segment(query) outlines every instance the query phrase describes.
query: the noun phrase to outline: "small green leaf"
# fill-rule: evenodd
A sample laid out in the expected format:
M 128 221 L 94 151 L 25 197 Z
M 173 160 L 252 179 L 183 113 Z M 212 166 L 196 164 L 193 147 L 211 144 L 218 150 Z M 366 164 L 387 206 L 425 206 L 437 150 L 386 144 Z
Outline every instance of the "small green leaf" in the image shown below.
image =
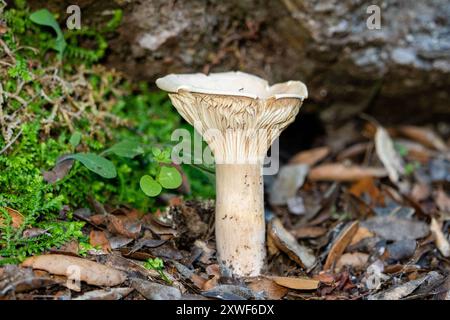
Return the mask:
M 145 175 L 141 177 L 140 182 L 140 186 L 142 190 L 146 195 L 150 197 L 154 197 L 160 194 L 162 190 L 162 189 L 161 185 L 150 176 L 149 175 Z
M 82 135 L 81 134 L 81 133 L 77 131 L 72 134 L 69 140 L 69 142 L 74 148 L 78 146 L 81 140 Z
M 129 140 L 125 140 L 118 143 L 114 145 L 105 151 L 104 153 L 113 153 L 119 156 L 129 158 L 133 158 L 138 155 L 142 154 L 144 151 L 143 149 L 138 142 Z
M 162 152 L 159 148 L 155 147 L 152 147 L 151 152 L 152 150 L 152 154 L 156 157 L 158 157 L 161 153 Z
M 179 187 L 182 183 L 182 177 L 180 173 L 176 168 L 172 167 L 162 166 L 160 172 L 158 176 L 158 181 L 164 188 L 169 189 L 175 189 Z
M 113 163 L 107 159 L 101 156 L 91 153 L 79 153 L 66 156 L 65 159 L 72 159 L 77 160 L 83 164 L 86 168 L 92 171 L 105 178 L 111 179 L 116 177 L 117 173 L 115 167 Z
M 35 23 L 41 25 L 47 26 L 52 28 L 56 33 L 57 37 L 53 48 L 59 52 L 59 56 L 61 57 L 67 45 L 66 40 L 65 42 L 64 36 L 58 23 L 55 19 L 53 15 L 46 9 L 42 9 L 32 13 L 30 16 L 30 20 Z

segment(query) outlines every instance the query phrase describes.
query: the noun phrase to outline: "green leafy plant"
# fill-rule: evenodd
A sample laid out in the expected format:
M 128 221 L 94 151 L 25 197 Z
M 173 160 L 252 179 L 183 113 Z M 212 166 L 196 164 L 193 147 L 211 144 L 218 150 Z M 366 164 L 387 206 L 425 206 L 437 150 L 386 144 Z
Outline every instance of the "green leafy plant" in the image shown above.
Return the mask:
M 59 58 L 62 59 L 63 54 L 65 49 L 67 45 L 62 31 L 58 23 L 52 14 L 46 9 L 42 9 L 35 12 L 30 15 L 30 20 L 35 23 L 41 25 L 50 27 L 54 30 L 56 34 L 56 38 L 54 41 L 53 47 L 58 53 Z
M 140 182 L 140 186 L 143 192 L 150 197 L 154 197 L 160 194 L 163 188 L 170 189 L 175 189 L 181 186 L 182 182 L 182 177 L 180 173 L 176 168 L 163 165 L 162 167 L 160 164 L 171 164 L 170 155 L 170 149 L 161 150 L 157 147 L 152 148 L 152 152 L 154 159 L 158 164 L 151 167 L 150 174 L 145 175 L 141 177 Z
M 144 266 L 145 268 L 150 270 L 154 270 L 158 272 L 161 278 L 169 284 L 173 283 L 172 282 L 167 276 L 164 272 L 164 261 L 160 258 L 153 258 L 155 259 L 149 258 L 145 263 L 144 261 Z

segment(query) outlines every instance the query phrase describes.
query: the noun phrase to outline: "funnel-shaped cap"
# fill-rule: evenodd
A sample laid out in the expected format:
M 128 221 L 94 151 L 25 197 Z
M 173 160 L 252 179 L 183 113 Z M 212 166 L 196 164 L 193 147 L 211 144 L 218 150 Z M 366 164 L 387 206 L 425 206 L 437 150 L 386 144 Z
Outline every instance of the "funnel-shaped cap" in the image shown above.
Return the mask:
M 200 132 L 214 153 L 216 163 L 261 163 L 269 147 L 284 128 L 294 120 L 304 99 L 307 98 L 307 88 L 301 81 L 291 81 L 270 86 L 267 81 L 256 76 L 241 72 L 226 72 L 207 75 L 203 74 L 171 74 L 155 81 L 158 87 L 168 92 L 174 105 L 182 116 Z

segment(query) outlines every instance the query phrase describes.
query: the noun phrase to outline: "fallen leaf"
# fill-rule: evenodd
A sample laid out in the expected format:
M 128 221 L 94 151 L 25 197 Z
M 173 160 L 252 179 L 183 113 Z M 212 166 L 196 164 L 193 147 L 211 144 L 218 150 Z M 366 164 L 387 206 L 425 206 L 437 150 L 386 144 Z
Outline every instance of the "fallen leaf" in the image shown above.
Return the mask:
M 344 228 L 337 237 L 330 249 L 325 263 L 323 269 L 324 270 L 329 270 L 333 268 L 338 258 L 342 255 L 354 236 L 358 229 L 359 223 L 358 221 L 354 221 Z
M 119 234 L 131 238 L 136 239 L 139 235 L 142 227 L 141 223 L 135 221 L 127 218 L 128 217 L 118 218 L 120 217 L 115 215 L 109 214 L 107 217 L 108 222 L 107 227 L 110 232 L 114 234 Z
M 390 277 L 383 273 L 384 269 L 384 265 L 382 261 L 378 259 L 370 265 L 367 269 L 365 277 L 360 281 L 370 290 L 378 290 L 386 280 L 390 279 Z
M 206 291 L 202 291 L 202 295 L 223 300 L 246 300 L 254 298 L 254 293 L 249 288 L 242 286 L 237 285 L 221 284 L 223 285 L 218 285 L 211 289 Z
M 413 140 L 417 141 L 425 146 L 433 148 L 436 150 L 443 152 L 447 151 L 447 147 L 444 141 L 433 131 L 427 128 L 420 127 L 409 125 L 400 126 L 397 130 L 404 136 Z
M 393 216 L 382 216 L 370 218 L 363 222 L 362 225 L 382 238 L 388 240 L 393 240 L 397 241 L 402 240 L 408 240 L 406 239 L 414 240 L 426 237 L 430 231 L 428 226 L 425 222 L 417 221 L 409 219 L 400 218 Z
M 207 279 L 203 278 L 203 277 L 198 275 L 194 273 L 193 272 L 190 278 L 190 279 L 194 284 L 198 288 L 203 290 L 203 288 Z
M 194 242 L 194 246 L 195 246 L 201 250 L 201 257 L 200 255 L 199 261 L 205 264 L 210 264 L 211 262 L 211 260 L 215 254 L 215 250 L 209 247 L 206 242 L 198 239 Z
M 432 218 L 430 226 L 430 231 L 431 231 L 433 235 L 435 240 L 436 246 L 441 253 L 444 257 L 450 257 L 450 244 L 449 242 L 443 233 L 441 229 L 441 226 L 435 218 Z
M 427 224 L 420 221 L 416 221 L 408 219 L 400 218 L 393 216 L 378 216 L 370 218 L 363 222 L 362 221 L 362 226 L 366 227 L 377 235 L 387 240 L 392 240 L 396 241 L 409 239 L 413 240 L 422 238 L 426 237 L 429 233 L 429 228 Z
M 400 177 L 404 172 L 404 167 L 403 160 L 394 148 L 394 144 L 386 130 L 382 127 L 378 127 L 375 136 L 375 142 L 376 152 L 379 158 L 383 164 L 387 171 L 390 179 L 393 183 L 397 183 Z
M 409 258 L 413 255 L 417 247 L 417 244 L 415 240 L 408 239 L 404 240 L 396 241 L 386 247 L 386 250 L 383 256 L 387 258 L 388 259 L 392 259 L 398 261 Z
M 370 238 L 374 236 L 375 235 L 366 228 L 361 226 L 359 226 L 358 229 L 355 234 L 354 234 L 350 243 L 350 245 L 354 245 L 367 238 Z
M 308 150 L 302 151 L 298 153 L 291 158 L 289 162 L 291 164 L 305 164 L 311 166 L 315 165 L 318 162 L 322 160 L 329 155 L 330 151 L 330 148 L 325 146 L 326 147 L 320 147 Z
M 125 297 L 135 289 L 132 288 L 111 288 L 107 290 L 97 290 L 89 291 L 71 300 L 119 300 Z
M 135 289 L 147 299 L 150 300 L 177 300 L 181 299 L 181 291 L 177 288 L 168 286 L 157 283 L 139 279 L 134 277 L 131 281 L 132 287 Z
M 440 157 L 431 160 L 428 165 L 429 167 L 430 177 L 432 182 L 450 182 L 450 160 L 442 157 Z
M 294 165 L 289 165 L 282 167 L 271 188 L 269 195 L 269 202 L 273 205 L 286 205 L 289 198 L 293 198 L 296 194 L 298 190 L 303 184 L 308 173 L 309 169 L 309 165 L 299 164 Z
M 318 281 L 327 285 L 332 285 L 336 280 L 335 275 L 325 271 L 320 271 L 319 274 L 314 275 L 313 278 L 313 279 L 318 280 Z
M 323 235 L 327 232 L 327 229 L 323 227 L 313 226 L 301 226 L 303 227 L 299 227 L 292 230 L 292 234 L 298 239 L 315 238 L 317 238 Z
M 366 265 L 368 261 L 369 257 L 369 255 L 365 253 L 357 252 L 353 252 L 351 253 L 345 253 L 337 260 L 335 268 L 337 271 L 342 270 L 344 266 L 347 266 L 352 268 L 356 270 L 362 270 Z
M 428 279 L 430 275 L 428 274 L 421 278 L 416 280 L 409 281 L 405 283 L 386 290 L 372 295 L 368 296 L 368 300 L 399 300 L 409 295 L 417 289 L 422 283 Z
M 30 269 L 24 268 L 18 267 L 20 266 L 10 264 L 0 269 L 0 300 L 5 296 L 18 293 L 46 287 L 50 287 L 61 282 L 56 279 L 53 279 L 48 276 L 48 274 L 41 274 L 34 272 Z
M 64 155 L 57 160 L 55 165 L 51 170 L 42 172 L 43 178 L 47 183 L 53 184 L 62 179 L 67 175 L 73 166 L 74 162 L 74 160 L 70 159 L 66 159 Z
M 406 155 L 405 155 L 409 160 L 413 160 L 418 161 L 423 164 L 425 164 L 432 158 L 436 155 L 436 151 L 431 150 L 427 148 L 420 144 L 413 142 L 409 140 L 397 139 L 396 142 L 397 144 L 406 150 Z
M 130 252 L 131 253 L 133 253 L 139 250 L 144 247 L 151 248 L 155 248 L 160 246 L 167 242 L 166 240 L 158 239 L 149 239 L 143 238 L 136 242 L 136 243 L 132 248 Z
M 435 200 L 436 204 L 441 211 L 444 212 L 450 213 L 450 198 L 445 192 L 442 188 L 439 188 L 436 193 Z
M 299 265 L 308 269 L 312 267 L 315 264 L 316 260 L 315 256 L 312 254 L 310 249 L 298 243 L 292 234 L 289 233 L 282 225 L 279 219 L 275 218 L 270 222 L 269 227 L 269 237 L 271 237 L 276 247 L 285 253 L 293 260 L 299 264 Z
M 279 285 L 274 281 L 265 277 L 257 277 L 259 278 L 252 279 L 250 283 L 248 283 L 248 287 L 256 294 L 260 292 L 264 293 L 268 299 L 273 300 L 277 300 L 281 299 L 288 293 L 288 289 L 284 287 Z
M 337 158 L 336 156 L 337 161 L 342 161 L 346 159 L 355 157 L 368 151 L 369 149 L 373 148 L 373 143 L 371 142 L 364 142 L 360 143 L 354 144 L 349 147 L 338 153 Z
M 12 227 L 17 228 L 19 228 L 23 223 L 24 218 L 22 214 L 16 210 L 13 209 L 8 207 L 4 207 L 3 209 L 5 209 L 11 218 L 12 222 Z M 3 228 L 4 224 L 3 223 L 4 219 L 1 213 L 0 214 L 0 226 L 2 226 Z
M 384 197 L 379 188 L 375 184 L 373 177 L 369 177 L 360 180 L 353 184 L 349 190 L 350 193 L 359 198 L 362 198 L 363 194 L 367 194 L 369 196 L 370 200 L 369 204 L 374 205 L 384 205 Z
M 104 252 L 109 253 L 112 249 L 110 243 L 108 239 L 103 231 L 98 231 L 92 230 L 90 233 L 89 237 L 89 241 L 90 243 L 93 247 L 100 246 Z
M 422 183 L 419 182 L 414 184 L 411 191 L 411 196 L 415 201 L 420 202 L 427 199 L 431 194 L 431 192 L 430 188 L 428 184 Z
M 354 181 L 363 179 L 369 177 L 376 177 L 381 178 L 386 176 L 387 174 L 386 170 L 382 168 L 370 167 L 366 167 L 354 165 L 346 165 L 338 163 L 334 163 L 330 164 L 325 164 L 317 166 L 311 169 L 308 178 L 313 181 Z
M 21 266 L 44 270 L 52 274 L 67 276 L 74 276 L 75 274 L 79 274 L 79 279 L 89 284 L 101 286 L 115 286 L 120 284 L 126 280 L 126 275 L 122 272 L 117 270 L 92 261 L 76 257 L 57 254 L 46 255 L 34 256 L 26 259 Z
M 122 236 L 118 235 L 120 236 L 115 236 L 111 237 L 108 239 L 111 247 L 113 250 L 121 248 L 127 245 L 133 241 L 133 239 L 131 238 L 126 237 Z
M 288 199 L 287 202 L 287 206 L 289 210 L 290 213 L 297 215 L 301 215 L 305 213 L 306 211 L 305 206 L 303 200 L 303 198 L 298 196 L 294 196 L 294 197 Z
M 318 288 L 319 282 L 318 280 L 308 278 L 292 277 L 269 277 L 277 284 L 287 288 L 299 290 L 314 290 Z
M 22 237 L 25 238 L 34 238 L 43 235 L 51 236 L 51 234 L 47 231 L 51 229 L 45 229 L 34 227 L 26 229 L 25 229 L 22 234 Z

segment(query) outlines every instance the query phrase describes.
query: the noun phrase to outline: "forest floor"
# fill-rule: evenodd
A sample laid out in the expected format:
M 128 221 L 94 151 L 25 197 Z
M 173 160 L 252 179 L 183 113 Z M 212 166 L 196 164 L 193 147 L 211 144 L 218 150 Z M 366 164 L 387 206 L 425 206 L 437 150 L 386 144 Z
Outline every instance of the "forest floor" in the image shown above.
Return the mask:
M 400 126 L 385 129 L 367 121 L 361 130 L 324 137 L 328 145 L 302 151 L 293 157 L 276 178 L 266 181 L 268 260 L 263 276 L 255 278 L 235 278 L 222 276 L 217 263 L 214 239 L 214 200 L 183 200 L 182 195 L 169 197 L 165 208 L 152 215 L 145 215 L 127 206 L 113 206 L 93 200 L 91 208 L 78 208 L 74 213 L 75 219 L 88 222 L 82 231 L 89 236 L 92 248 L 81 257 L 78 244 L 71 242 L 58 249 L 52 249 L 44 255 L 29 258 L 20 265 L 7 265 L 0 269 L 0 297 L 19 299 L 288 299 L 450 299 L 450 248 L 448 237 L 450 214 L 450 198 L 447 193 L 450 177 L 448 145 L 437 133 L 426 127 Z M 81 267 L 71 275 L 66 273 L 68 265 Z M 77 272 L 81 272 L 81 283 L 74 280 Z
M 214 169 L 173 166 L 170 159 L 171 133 L 178 127 L 193 131 L 175 112 L 166 96 L 141 83 L 131 83 L 122 75 L 99 64 L 121 18 L 121 11 L 115 11 L 106 26 L 64 33 L 49 12 L 31 13 L 24 3 L 16 9 L 5 9 L 0 0 L 0 12 L 5 18 L 0 24 L 0 300 L 66 300 L 219 299 L 228 300 L 299 299 L 303 300 L 412 299 L 450 299 L 450 127 L 446 123 L 382 125 L 366 114 L 340 123 L 323 123 L 324 129 L 304 151 L 291 144 L 296 154 L 286 157 L 277 175 L 265 177 L 267 259 L 262 275 L 255 278 L 235 278 L 219 267 L 216 257 L 214 229 Z M 180 171 L 177 181 L 157 180 L 169 169 L 172 177 Z M 299 114 L 299 118 L 308 111 L 308 100 Z M 142 176 L 152 183 L 142 189 Z

